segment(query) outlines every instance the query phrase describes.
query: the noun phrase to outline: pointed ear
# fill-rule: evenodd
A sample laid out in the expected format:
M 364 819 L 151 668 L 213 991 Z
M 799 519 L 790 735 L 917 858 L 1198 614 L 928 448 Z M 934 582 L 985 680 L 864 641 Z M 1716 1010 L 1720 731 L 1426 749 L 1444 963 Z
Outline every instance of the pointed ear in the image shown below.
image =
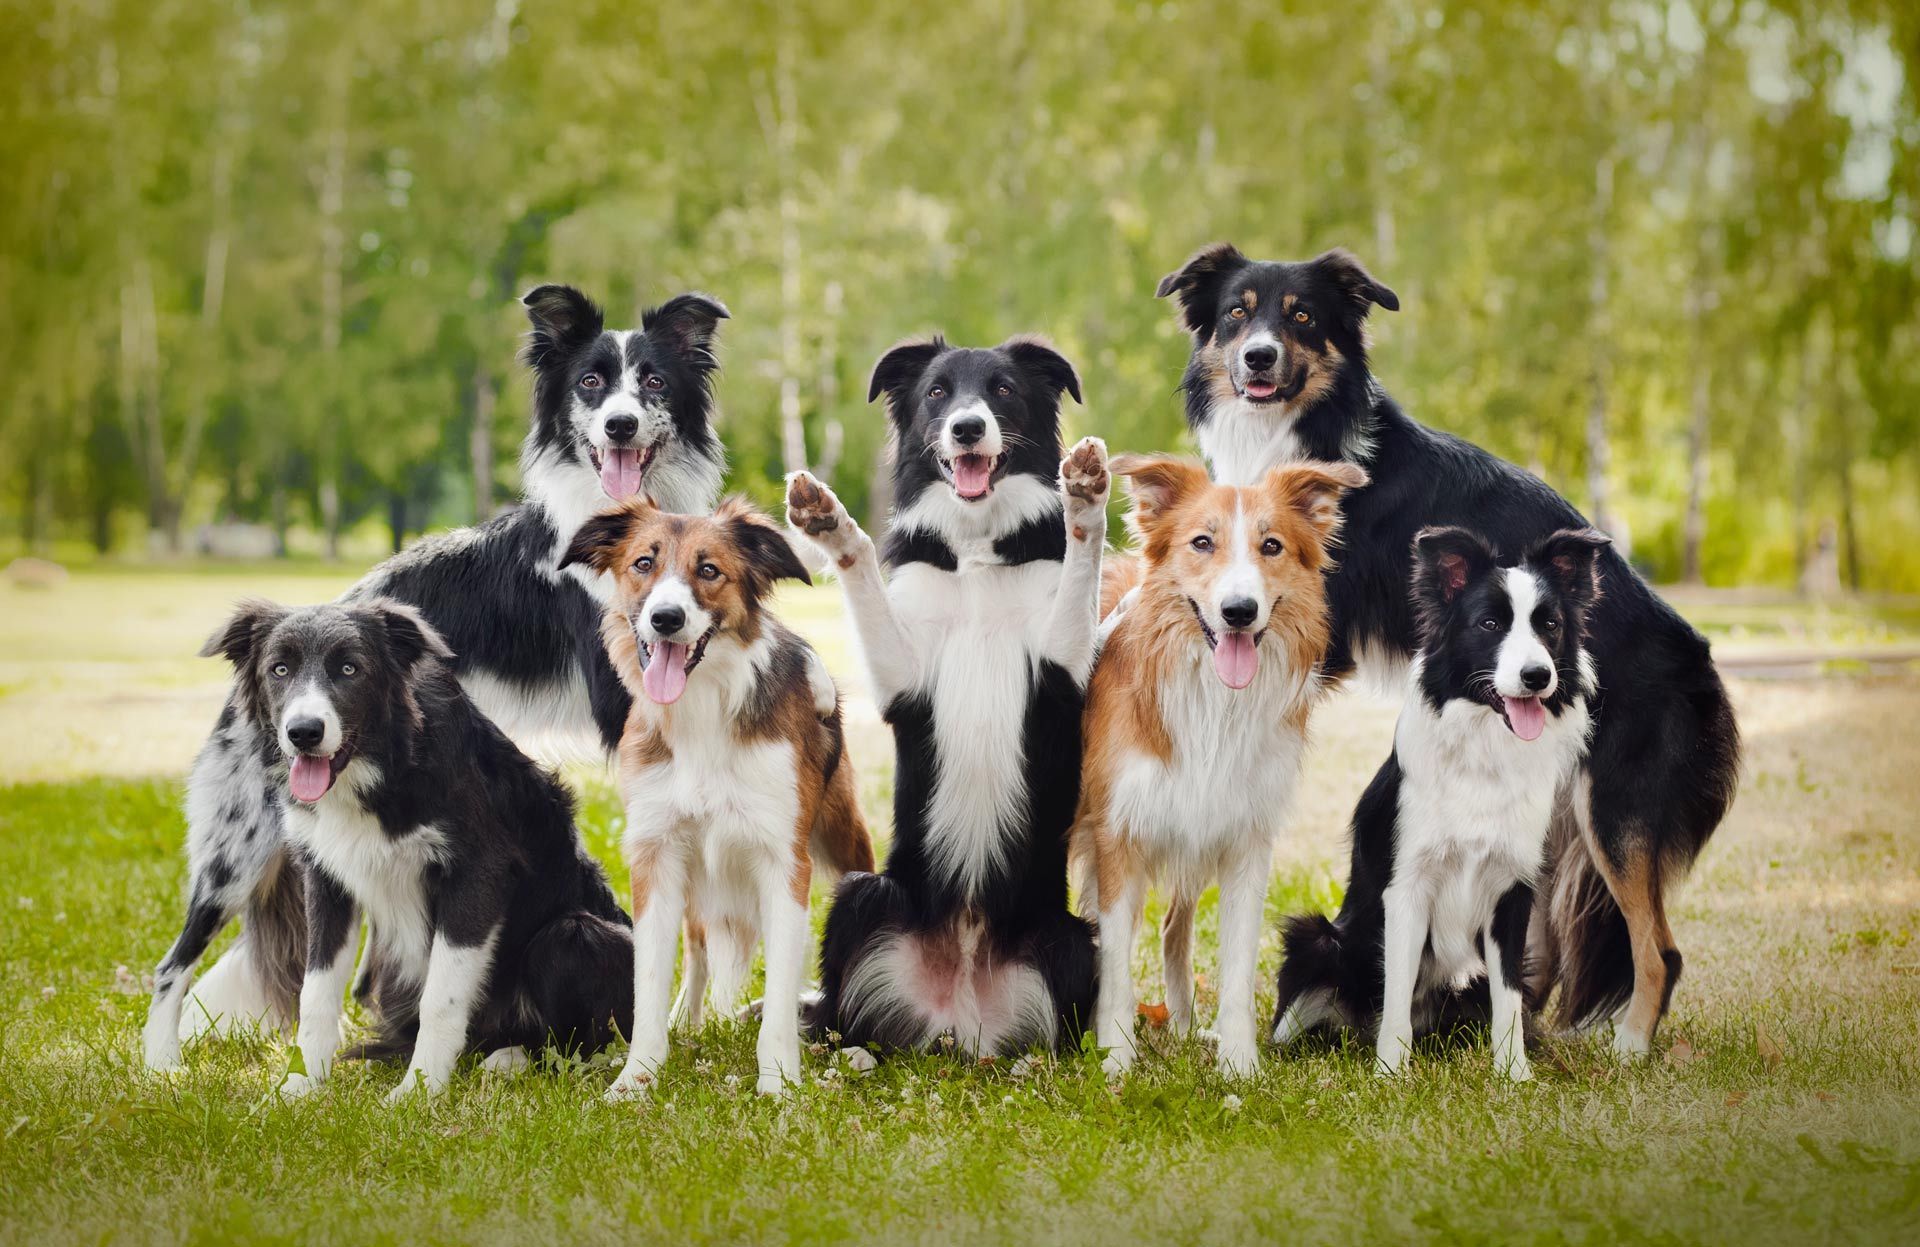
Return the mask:
M 356 610 L 380 628 L 398 667 L 405 672 L 425 659 L 452 660 L 455 653 L 438 631 L 432 627 L 414 607 L 389 599 L 373 599 L 358 606 Z
M 699 292 L 689 292 L 675 297 L 642 315 L 642 328 L 648 335 L 667 342 L 676 353 L 697 364 L 713 365 L 712 345 L 719 321 L 730 318 L 730 312 L 719 300 Z
M 911 405 L 904 401 L 905 392 L 925 371 L 932 361 L 947 349 L 943 339 L 936 337 L 929 340 L 906 340 L 889 349 L 876 364 L 870 379 L 868 398 L 870 403 L 884 393 L 890 397 L 890 409 L 896 419 L 904 419 Z
M 1109 468 L 1114 475 L 1125 478 L 1134 506 L 1134 522 L 1143 528 L 1155 523 L 1183 499 L 1210 484 L 1205 468 L 1193 460 L 1135 454 L 1123 454 L 1110 459 Z
M 1529 551 L 1524 561 L 1549 575 L 1560 592 L 1579 605 L 1585 606 L 1598 598 L 1599 590 L 1596 562 L 1599 551 L 1610 543 L 1609 537 L 1594 528 L 1558 530 Z
M 777 580 L 792 578 L 811 585 L 811 577 L 785 532 L 771 519 L 743 497 L 735 496 L 724 501 L 714 517 L 724 523 L 740 548 L 757 582 L 756 593 L 766 593 Z
M 1365 319 L 1374 304 L 1396 313 L 1401 307 L 1395 292 L 1371 276 L 1357 258 L 1346 249 L 1336 248 L 1324 253 L 1310 263 L 1324 271 L 1339 288 L 1347 299 L 1355 321 Z
M 238 604 L 234 613 L 223 626 L 212 635 L 198 652 L 201 657 L 223 656 L 237 669 L 244 671 L 249 665 L 259 644 L 289 613 L 288 609 L 266 599 L 247 599 Z
M 1020 369 L 1036 380 L 1055 398 L 1063 391 L 1070 395 L 1076 403 L 1083 403 L 1079 379 L 1073 366 L 1050 342 L 1038 336 L 1024 335 L 1006 340 L 999 349 L 1009 355 Z
M 1370 481 L 1367 473 L 1357 465 L 1344 462 L 1306 462 L 1273 469 L 1266 476 L 1265 483 L 1285 504 L 1299 512 L 1320 534 L 1323 541 L 1333 537 L 1341 523 L 1340 500 L 1347 491 L 1363 487 Z
M 1426 528 L 1415 536 L 1414 589 L 1416 602 L 1438 609 L 1452 602 L 1470 583 L 1491 571 L 1494 564 L 1494 553 L 1481 537 L 1466 529 L 1457 527 Z
M 536 287 L 526 293 L 521 300 L 527 311 L 532 328 L 525 354 L 526 363 L 537 369 L 551 352 L 569 347 L 598 336 L 603 326 L 602 312 L 577 289 L 567 285 L 548 284 Z
M 1183 323 L 1187 331 L 1198 334 L 1207 330 L 1212 320 L 1212 310 L 1217 302 L 1220 284 L 1227 274 L 1245 265 L 1247 258 L 1230 243 L 1216 243 L 1197 252 L 1178 270 L 1163 278 L 1156 289 L 1156 298 L 1177 295 Z
M 621 547 L 630 535 L 636 522 L 656 509 L 651 503 L 640 497 L 620 506 L 603 511 L 589 518 L 574 534 L 556 569 L 562 569 L 575 564 L 584 565 L 597 572 L 610 571 Z

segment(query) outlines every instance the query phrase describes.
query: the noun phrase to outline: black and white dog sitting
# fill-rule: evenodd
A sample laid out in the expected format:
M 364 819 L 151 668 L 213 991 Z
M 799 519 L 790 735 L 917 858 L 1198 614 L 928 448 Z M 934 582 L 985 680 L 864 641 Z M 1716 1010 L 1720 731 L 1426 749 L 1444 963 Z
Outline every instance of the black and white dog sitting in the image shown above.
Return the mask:
M 1470 982 L 1488 991 L 1495 1067 L 1516 1082 L 1531 1078 L 1525 1047 L 1522 973 L 1528 927 L 1557 795 L 1587 750 L 1595 670 L 1582 642 L 1597 589 L 1593 557 L 1607 539 L 1590 529 L 1557 532 L 1517 560 L 1501 562 L 1481 538 L 1463 528 L 1427 529 L 1416 538 L 1412 597 L 1422 641 L 1409 669 L 1407 698 L 1395 732 L 1394 750 L 1361 798 L 1353 818 L 1350 878 L 1339 916 L 1297 915 L 1286 926 L 1274 1038 L 1282 1044 L 1329 1022 L 1376 1032 L 1377 1065 L 1384 1074 L 1401 1069 L 1417 1032 L 1429 1031 Z
M 712 427 L 715 328 L 727 309 L 706 295 L 682 294 L 644 315 L 639 330 L 605 330 L 600 310 L 573 288 L 547 284 L 524 298 L 532 328 L 525 356 L 534 371 L 533 423 L 521 453 L 524 504 L 480 526 L 427 539 L 381 565 L 343 597 L 347 603 L 378 596 L 412 603 L 454 649 L 453 669 L 483 713 L 516 737 L 555 729 L 617 745 L 630 698 L 607 662 L 597 631 L 611 582 L 588 569 L 558 567 L 572 535 L 600 506 L 642 494 L 668 510 L 706 512 L 715 501 L 724 470 L 723 451 Z M 267 776 L 279 753 L 274 738 L 248 722 L 238 685 L 194 763 L 187 794 L 190 895 L 184 929 L 159 965 L 145 1033 L 145 1062 L 158 1070 L 178 1065 L 181 1040 L 232 1024 L 291 1023 L 306 943 L 298 872 L 286 869 L 281 789 Z M 242 937 L 196 986 L 190 973 L 211 940 L 244 909 Z
M 992 349 L 952 349 L 938 339 L 899 345 L 878 361 L 868 398 L 886 394 L 896 437 L 893 516 L 882 567 L 872 542 L 828 489 L 803 472 L 789 478 L 788 520 L 820 545 L 837 566 L 875 698 L 896 737 L 894 839 L 883 873 L 847 875 L 835 895 L 822 940 L 822 1000 L 813 1025 L 840 1033 L 847 1043 L 913 1048 L 950 1036 L 966 1052 L 995 1055 L 1073 1039 L 1090 1022 L 1095 970 L 1091 930 L 1067 905 L 1066 846 L 1080 785 L 1081 717 L 1093 657 L 1108 478 L 1104 445 L 1089 437 L 1060 459 L 1059 397 L 1081 393 L 1072 365 L 1042 341 L 1018 337 Z
M 1184 379 L 1187 418 L 1218 481 L 1251 486 L 1275 465 L 1300 460 L 1346 460 L 1365 468 L 1371 483 L 1346 495 L 1343 550 L 1327 587 L 1334 631 L 1326 671 L 1337 679 L 1362 666 L 1385 674 L 1406 661 L 1417 643 L 1405 554 L 1418 530 L 1434 526 L 1469 525 L 1502 550 L 1527 550 L 1557 531 L 1586 527 L 1580 514 L 1541 480 L 1475 446 L 1412 420 L 1383 390 L 1369 371 L 1365 322 L 1373 306 L 1396 310 L 1400 300 L 1345 251 L 1332 251 L 1304 264 L 1256 261 L 1223 243 L 1204 249 L 1159 285 L 1159 296 L 1175 296 L 1194 345 Z M 1595 557 L 1603 594 L 1595 604 L 1588 645 L 1599 671 L 1591 749 L 1555 822 L 1546 895 L 1529 938 L 1530 971 L 1541 999 L 1557 985 L 1562 1022 L 1580 1027 L 1615 1019 L 1614 1049 L 1628 1058 L 1646 1052 L 1682 968 L 1665 913 L 1665 894 L 1695 859 L 1731 805 L 1738 772 L 1739 738 L 1734 716 L 1705 639 L 1649 588 L 1616 550 L 1607 547 Z
M 281 1093 L 304 1094 L 324 1081 L 340 1047 L 340 1021 L 362 911 L 377 931 L 383 960 L 377 991 L 383 1047 L 412 1052 L 408 1070 L 389 1102 L 416 1088 L 439 1093 L 461 1054 L 479 1050 L 496 1069 L 524 1062 L 528 1045 L 596 1048 L 632 1026 L 632 930 L 605 877 L 576 834 L 572 798 L 556 777 L 541 770 L 479 712 L 452 673 L 452 651 L 416 610 L 389 600 L 289 609 L 265 602 L 245 603 L 206 647 L 236 666 L 236 702 L 247 725 L 274 746 L 268 781 L 285 794 L 284 834 L 303 871 L 308 933 L 297 1035 L 305 1072 L 290 1075 Z

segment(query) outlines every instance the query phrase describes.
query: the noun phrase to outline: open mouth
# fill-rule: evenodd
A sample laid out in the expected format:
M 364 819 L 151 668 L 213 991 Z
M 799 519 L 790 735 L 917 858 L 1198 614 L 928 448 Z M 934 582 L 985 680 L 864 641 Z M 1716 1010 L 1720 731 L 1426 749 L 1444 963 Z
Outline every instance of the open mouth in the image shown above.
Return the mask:
M 350 743 L 344 743 L 331 756 L 302 753 L 294 756 L 290 763 L 289 788 L 292 796 L 303 804 L 316 802 L 328 792 L 340 773 L 351 759 L 353 752 Z
M 1299 394 L 1304 385 L 1304 377 L 1289 381 L 1283 381 L 1266 372 L 1251 374 L 1240 386 L 1243 396 L 1257 403 L 1289 401 Z
M 991 491 L 994 476 L 1004 457 L 970 453 L 956 456 L 952 460 L 938 459 L 941 470 L 961 499 L 971 501 L 986 497 Z
M 604 453 L 589 444 L 589 456 L 600 477 L 603 488 L 607 495 L 617 501 L 623 501 L 640 493 L 645 473 L 655 457 L 657 445 L 644 448 L 622 447 L 609 447 Z
M 717 624 L 705 631 L 690 647 L 686 643 L 661 641 L 650 644 L 643 640 L 639 640 L 643 663 L 642 687 L 648 697 L 657 704 L 667 705 L 679 700 L 686 688 L 689 674 L 701 661 L 708 643 L 718 631 Z
M 1544 729 L 1546 714 L 1542 699 L 1537 696 L 1513 697 L 1497 695 L 1498 703 L 1497 707 L 1510 730 L 1522 741 L 1538 740 Z
M 1189 596 L 1189 604 L 1211 651 L 1216 674 L 1229 688 L 1242 689 L 1250 684 L 1258 669 L 1258 645 L 1265 631 L 1228 630 L 1224 634 L 1218 633 L 1210 626 L 1197 602 Z

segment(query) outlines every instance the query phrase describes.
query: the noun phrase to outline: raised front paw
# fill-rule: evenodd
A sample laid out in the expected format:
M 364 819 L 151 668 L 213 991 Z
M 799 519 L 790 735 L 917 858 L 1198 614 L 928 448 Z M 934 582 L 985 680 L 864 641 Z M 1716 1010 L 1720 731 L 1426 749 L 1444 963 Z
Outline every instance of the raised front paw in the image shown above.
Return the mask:
M 1103 517 L 1111 486 L 1111 478 L 1107 464 L 1107 452 L 1104 442 L 1097 437 L 1087 437 L 1075 444 L 1063 459 L 1060 467 L 1061 483 L 1069 524 L 1083 525 L 1096 514 Z
M 787 485 L 787 518 L 789 523 L 835 557 L 842 569 L 849 566 L 864 535 L 831 489 L 804 470 L 789 474 Z

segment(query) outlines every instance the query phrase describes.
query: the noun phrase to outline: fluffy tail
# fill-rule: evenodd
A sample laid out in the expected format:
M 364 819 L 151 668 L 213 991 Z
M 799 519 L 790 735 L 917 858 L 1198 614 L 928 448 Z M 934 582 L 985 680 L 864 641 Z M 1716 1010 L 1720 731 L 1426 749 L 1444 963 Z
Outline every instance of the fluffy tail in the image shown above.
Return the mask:
M 1538 926 L 1542 938 L 1532 941 L 1529 997 L 1542 1002 L 1557 983 L 1560 990 L 1553 1023 L 1558 1029 L 1573 1030 L 1593 1025 L 1614 1015 L 1630 998 L 1635 980 L 1628 924 L 1590 855 L 1571 811 L 1563 807 L 1555 816 L 1549 843 L 1550 890 L 1545 900 L 1544 923 Z
M 243 936 L 252 945 L 252 963 L 275 1016 L 292 1019 L 298 1017 L 298 998 L 305 971 L 307 952 L 307 929 L 304 874 L 285 848 L 272 856 L 261 879 L 248 898 L 244 909 Z

